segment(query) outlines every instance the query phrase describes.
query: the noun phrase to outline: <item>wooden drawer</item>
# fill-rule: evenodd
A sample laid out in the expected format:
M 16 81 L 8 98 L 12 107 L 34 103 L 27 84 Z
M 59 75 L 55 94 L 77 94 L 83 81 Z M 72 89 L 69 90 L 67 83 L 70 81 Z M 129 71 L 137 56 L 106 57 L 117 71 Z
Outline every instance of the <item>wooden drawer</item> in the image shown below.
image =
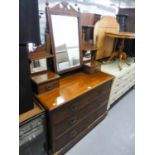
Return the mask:
M 90 126 L 88 125 L 90 125 L 98 118 L 102 115 L 105 114 L 105 113 L 107 109 L 107 105 L 103 106 L 99 108 L 92 113 L 81 122 L 75 126 L 76 127 L 70 130 L 63 136 L 58 139 L 53 141 L 53 151 L 55 152 L 62 148 L 64 146 L 73 139 L 77 137 L 79 133 L 80 134 L 82 132 L 84 132 L 82 131 Z
M 95 62 L 94 66 L 93 64 L 92 66 L 91 63 L 87 63 L 83 64 L 83 71 L 89 74 L 93 74 L 101 70 L 101 64 L 99 62 Z
M 65 105 L 64 105 L 52 112 L 52 122 L 55 124 L 57 124 L 61 122 L 70 116 L 71 116 L 80 110 L 85 107 L 87 108 L 86 106 L 97 97 L 102 96 L 103 101 L 108 99 L 109 97 L 109 95 L 111 87 L 112 80 L 104 84 L 92 90 L 91 90 L 85 94 L 82 95 L 69 103 L 68 103 Z
M 38 89 L 39 93 L 42 93 L 53 89 L 59 87 L 59 82 L 60 81 L 56 80 L 54 81 L 40 85 L 39 84 Z
M 55 88 L 59 87 L 59 80 L 55 80 L 53 81 L 41 84 L 37 86 L 37 93 L 39 94 L 45 92 L 46 92 Z
M 95 98 L 91 103 L 87 105 L 87 107 L 82 109 L 78 112 L 74 114 L 60 123 L 53 126 L 53 138 L 56 138 L 61 136 L 66 133 L 66 132 L 72 128 L 77 124 L 80 122 L 96 109 L 103 106 L 108 104 L 108 99 L 104 100 L 104 97 L 102 96 L 98 96 L 98 98 Z
M 31 78 L 33 91 L 37 94 L 43 93 L 53 89 L 59 87 L 59 82 L 60 76 L 52 72 L 46 72 L 48 73 L 44 73 L 32 76 Z

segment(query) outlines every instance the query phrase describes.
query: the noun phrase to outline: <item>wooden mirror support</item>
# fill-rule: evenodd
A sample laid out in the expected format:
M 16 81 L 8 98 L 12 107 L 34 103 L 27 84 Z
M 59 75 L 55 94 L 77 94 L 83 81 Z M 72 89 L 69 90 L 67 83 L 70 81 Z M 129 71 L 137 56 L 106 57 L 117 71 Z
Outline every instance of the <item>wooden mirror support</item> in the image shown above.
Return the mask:
M 44 58 L 52 58 L 53 56 L 52 52 L 51 54 L 50 45 L 50 39 L 49 34 L 46 34 L 45 36 L 45 40 L 46 40 L 45 44 L 38 46 L 34 51 L 29 53 L 29 58 L 31 61 L 36 60 L 38 60 Z
M 59 80 L 60 76 L 54 73 L 53 72 L 52 65 L 47 63 L 52 62 L 53 56 L 52 52 L 51 51 L 51 43 L 49 34 L 46 34 L 45 37 L 45 44 L 38 46 L 33 52 L 29 53 L 29 58 L 31 61 L 30 68 L 31 70 L 31 75 L 32 89 L 35 95 L 36 94 L 40 94 L 51 90 L 59 87 Z M 36 64 L 35 68 L 33 65 L 32 67 L 32 62 L 34 65 L 34 63 L 38 63 L 38 67 L 37 68 L 37 64 Z M 42 71 L 38 69 L 40 68 L 43 69 Z M 32 72 L 32 71 L 36 70 L 36 72 Z
M 49 34 L 46 34 L 45 37 L 45 41 L 46 39 L 45 43 L 38 46 L 33 50 L 31 49 L 28 54 L 30 62 L 30 67 L 31 75 L 37 75 L 43 73 L 48 72 L 48 70 L 52 71 L 53 70 L 51 65 L 49 63 L 53 58 L 53 54 L 51 52 L 51 47 L 50 43 L 51 45 Z
M 91 74 L 95 73 L 99 71 L 100 71 L 101 65 L 101 63 L 97 61 L 95 61 L 96 57 L 97 49 L 95 48 L 93 48 L 90 50 L 91 54 L 91 61 L 83 64 L 83 68 L 84 72 Z
M 81 37 L 80 20 L 80 16 L 79 9 L 77 12 L 69 3 L 65 2 L 62 2 L 58 4 L 51 8 L 47 5 L 46 9 L 47 21 L 47 25 L 50 36 L 51 44 L 54 57 L 53 62 L 54 60 L 54 68 L 56 73 L 59 74 L 60 74 L 75 70 L 82 67 L 82 61 L 81 42 Z M 77 27 L 76 29 L 75 40 L 77 37 L 77 42 L 79 42 L 75 45 L 70 43 L 70 47 L 69 46 L 68 47 L 69 43 L 67 42 L 70 35 L 72 35 L 71 29 L 69 33 L 66 32 L 68 32 L 67 25 L 65 28 L 65 24 L 63 24 L 68 17 L 72 17 L 72 19 L 76 19 Z M 67 67 L 64 67 L 65 65 L 63 65 L 64 61 L 60 62 L 57 60 L 61 57 L 62 59 L 62 55 L 59 58 L 58 56 L 62 51 L 66 51 L 66 55 L 64 56 L 63 57 L 68 57 L 68 66 L 66 65 Z M 73 61 L 70 61 L 71 53 L 73 50 L 79 53 L 74 55 L 78 56 L 75 58 L 73 55 L 72 60 Z M 60 31 L 62 32 L 54 31 L 59 27 L 61 26 Z M 70 49 L 74 47 L 71 46 L 76 46 L 74 48 L 75 49 L 72 49 Z M 63 38 L 66 42 L 63 43 Z M 71 22 L 70 24 L 74 27 L 75 23 L 73 26 Z M 75 39 L 71 39 L 69 40 L 73 40 Z M 61 16 L 62 20 L 60 18 Z M 58 24 L 57 25 L 57 26 L 54 25 Z M 63 31 L 63 32 L 61 31 L 62 29 Z M 59 22 L 58 20 L 59 17 Z M 67 34 L 69 35 L 64 35 Z M 59 39 L 60 36 L 60 41 Z M 57 17 L 57 21 L 56 19 Z

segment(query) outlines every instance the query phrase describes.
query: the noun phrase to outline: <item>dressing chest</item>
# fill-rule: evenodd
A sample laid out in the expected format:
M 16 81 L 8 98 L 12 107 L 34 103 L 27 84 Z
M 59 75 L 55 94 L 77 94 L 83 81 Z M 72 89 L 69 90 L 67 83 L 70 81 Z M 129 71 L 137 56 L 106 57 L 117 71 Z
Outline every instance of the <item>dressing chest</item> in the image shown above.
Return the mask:
M 59 81 L 59 87 L 45 93 L 39 94 L 37 98 L 45 108 L 48 114 L 48 124 L 49 146 L 52 154 L 63 154 L 69 149 L 77 142 L 86 134 L 106 116 L 107 112 L 107 106 L 110 92 L 113 79 L 113 77 L 105 73 L 99 72 L 92 74 L 87 74 L 82 72 L 78 72 L 66 77 L 61 78 Z

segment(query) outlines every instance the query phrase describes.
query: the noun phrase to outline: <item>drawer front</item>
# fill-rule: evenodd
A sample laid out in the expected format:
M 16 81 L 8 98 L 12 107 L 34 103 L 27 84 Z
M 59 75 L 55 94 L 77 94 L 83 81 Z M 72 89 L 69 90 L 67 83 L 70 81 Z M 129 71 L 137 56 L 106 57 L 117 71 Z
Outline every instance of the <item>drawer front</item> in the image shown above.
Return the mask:
M 98 65 L 90 66 L 92 67 L 88 66 L 90 67 L 84 65 L 83 68 L 83 69 L 86 73 L 91 74 L 95 73 L 101 70 L 101 65 L 99 63 Z
M 88 72 L 91 74 L 95 73 L 101 70 L 101 66 L 99 65 L 97 66 L 96 66 L 92 68 L 90 68 Z
M 96 73 L 96 72 L 100 71 L 100 68 L 98 67 L 94 68 L 93 67 L 90 71 L 89 70 L 90 74 Z
M 91 103 L 87 105 L 87 107 L 82 109 L 77 113 L 74 114 L 60 123 L 55 125 L 54 127 L 53 125 L 53 138 L 55 138 L 59 137 L 64 134 L 70 129 L 74 127 L 74 126 L 80 122 L 96 109 L 103 106 L 108 104 L 108 99 L 106 100 L 105 101 L 103 96 L 99 96 L 99 98 L 93 99 Z
M 59 80 L 55 80 L 53 81 L 39 85 L 38 88 L 38 93 L 41 93 L 46 92 L 55 88 L 59 87 Z
M 102 115 L 105 114 L 107 107 L 108 106 L 102 106 L 102 107 L 92 113 L 80 123 L 78 124 L 77 125 L 74 129 L 69 130 L 66 134 L 53 142 L 54 146 L 53 144 L 53 152 L 55 152 L 62 148 L 64 146 L 73 139 L 77 137 L 78 135 L 79 134 L 85 129 L 89 127 L 89 125 L 90 125 L 98 118 Z
M 102 96 L 103 100 L 107 100 L 109 98 L 110 90 L 112 82 L 112 81 L 113 80 L 109 81 L 103 85 L 100 86 L 90 91 L 85 94 L 82 95 L 78 98 L 63 106 L 62 106 L 54 111 L 52 113 L 52 122 L 55 124 L 57 124 L 61 122 L 70 116 L 71 116 L 80 110 L 85 107 L 95 99 L 93 98 L 97 98 L 98 96 Z

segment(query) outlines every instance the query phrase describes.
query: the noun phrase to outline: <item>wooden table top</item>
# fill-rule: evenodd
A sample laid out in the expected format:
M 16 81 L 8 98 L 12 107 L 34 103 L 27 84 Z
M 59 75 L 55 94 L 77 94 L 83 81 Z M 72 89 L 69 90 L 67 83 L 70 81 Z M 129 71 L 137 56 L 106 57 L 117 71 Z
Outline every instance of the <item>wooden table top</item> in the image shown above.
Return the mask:
M 47 110 L 53 110 L 58 107 L 64 104 L 69 101 L 70 101 L 83 94 L 100 85 L 114 78 L 112 76 L 105 73 L 99 72 L 92 74 L 87 74 L 83 72 L 79 72 L 70 76 L 60 79 L 60 84 L 59 88 L 55 88 L 55 89 L 42 94 L 39 94 L 37 97 Z
M 50 81 L 56 79 L 60 77 L 59 75 L 52 72 L 47 72 L 49 73 L 38 74 L 40 75 L 35 75 L 31 77 L 32 81 L 36 83 L 37 84 L 42 84 L 42 83 Z
M 106 36 L 114 38 L 119 38 L 130 39 L 134 39 L 135 38 L 135 34 L 130 32 L 124 32 L 114 33 L 110 33 L 106 32 L 106 34 L 105 32 Z

